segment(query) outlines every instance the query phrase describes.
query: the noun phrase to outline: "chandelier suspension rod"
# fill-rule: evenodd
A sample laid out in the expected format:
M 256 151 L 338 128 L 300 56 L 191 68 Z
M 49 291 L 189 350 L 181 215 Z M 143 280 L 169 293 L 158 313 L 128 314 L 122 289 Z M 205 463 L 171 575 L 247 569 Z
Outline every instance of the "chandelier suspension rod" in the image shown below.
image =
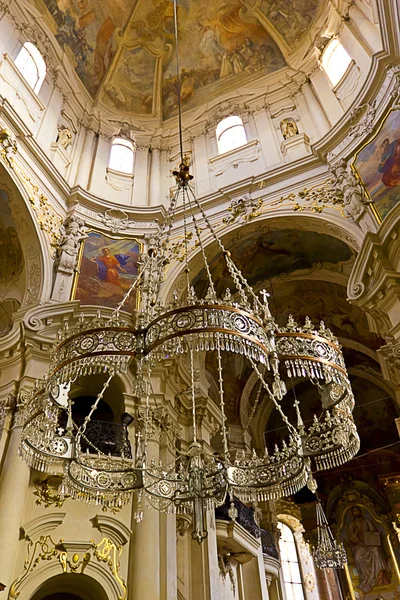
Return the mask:
M 180 77 L 179 54 L 178 29 L 177 1 L 178 0 L 173 0 L 174 12 L 174 24 L 175 44 L 176 62 L 177 84 L 177 92 L 178 114 L 179 133 L 180 155 L 181 159 L 181 163 L 183 163 L 183 150 L 182 127 L 182 121 L 181 98 L 181 84 Z

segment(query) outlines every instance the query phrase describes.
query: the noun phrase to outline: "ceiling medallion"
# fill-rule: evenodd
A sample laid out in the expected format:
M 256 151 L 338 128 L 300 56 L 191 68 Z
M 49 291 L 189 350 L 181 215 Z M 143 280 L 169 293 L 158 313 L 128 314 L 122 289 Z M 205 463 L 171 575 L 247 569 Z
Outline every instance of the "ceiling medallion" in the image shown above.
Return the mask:
M 266 292 L 255 293 L 218 237 L 195 194 L 191 175 L 185 160 L 181 141 L 181 165 L 175 174 L 178 189 L 170 202 L 166 220 L 150 244 L 136 280 L 110 318 L 106 320 L 99 314 L 89 322 L 82 317 L 76 327 L 63 329 L 57 341 L 46 378 L 35 392 L 27 410 L 20 449 L 20 456 L 34 468 L 50 473 L 64 472 L 61 492 L 81 501 L 114 508 L 129 502 L 133 493 L 138 495 L 136 517 L 139 522 L 143 516 L 142 499 L 154 510 L 193 515 L 193 538 L 200 542 L 207 536 L 206 513 L 230 499 L 229 515 L 234 520 L 237 515 L 233 500 L 235 495 L 245 502 L 274 499 L 293 494 L 306 485 L 314 489 L 313 472 L 338 466 L 351 459 L 359 450 L 359 441 L 352 415 L 354 400 L 339 342 L 322 322 L 317 329 L 307 317 L 303 326 L 290 317 L 286 327 L 280 329 L 271 313 Z M 228 442 L 222 353 L 243 355 L 252 367 L 267 397 L 281 416 L 287 435 L 280 448 L 248 455 L 243 451 L 233 454 Z M 192 427 L 192 435 L 187 451 L 178 451 L 168 464 L 155 464 L 148 455 L 148 440 L 152 422 L 151 416 L 156 402 L 151 383 L 153 369 L 163 361 L 184 355 L 189 366 Z M 136 383 L 133 392 L 142 410 L 134 457 L 124 444 L 116 445 L 108 453 L 89 436 L 91 418 L 113 377 L 126 372 L 131 361 L 136 362 Z M 194 360 L 197 352 L 214 352 L 216 356 L 223 451 L 215 454 L 198 436 Z M 161 294 L 171 232 L 178 204 L 183 217 L 186 289 L 181 298 L 174 292 L 170 304 L 164 305 Z M 106 376 L 105 384 L 82 423 L 74 422 L 70 390 L 76 380 L 100 373 Z M 298 381 L 307 380 L 319 390 L 320 406 L 310 423 L 302 418 L 303 408 L 295 397 L 289 402 L 286 381 L 290 381 L 292 390 Z M 204 246 L 204 234 L 213 239 L 230 274 L 231 287 L 218 297 Z M 208 283 L 207 293 L 200 299 L 192 286 L 188 254 L 188 229 L 194 232 Z M 139 287 L 141 303 L 134 326 L 121 315 L 124 303 Z M 289 404 L 292 410 L 290 419 L 283 407 Z

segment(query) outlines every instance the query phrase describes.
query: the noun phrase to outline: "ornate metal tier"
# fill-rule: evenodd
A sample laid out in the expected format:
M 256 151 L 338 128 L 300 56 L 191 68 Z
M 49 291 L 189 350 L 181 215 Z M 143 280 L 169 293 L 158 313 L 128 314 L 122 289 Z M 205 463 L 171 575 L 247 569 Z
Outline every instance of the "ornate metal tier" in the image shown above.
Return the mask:
M 260 458 L 254 451 L 251 458 L 245 458 L 244 455 L 236 457 L 235 464 L 228 468 L 229 483 L 232 487 L 236 496 L 244 502 L 274 500 L 294 494 L 306 485 L 308 478 L 310 461 L 299 454 L 299 442 L 292 437 L 288 445 L 284 442 L 281 452 L 278 448 L 271 456 L 266 450 L 264 455 Z
M 140 489 L 143 485 L 142 469 L 134 467 L 132 461 L 125 459 L 108 456 L 79 455 L 79 459 L 73 459 L 64 466 L 64 477 L 61 492 L 83 502 L 108 507 L 120 507 L 129 502 L 133 491 Z
M 153 464 L 147 467 L 143 474 L 144 480 L 144 487 L 149 503 L 158 510 L 169 513 L 181 513 L 188 514 L 193 513 L 195 503 L 197 498 L 202 497 L 204 509 L 214 509 L 225 501 L 227 490 L 227 479 L 225 466 L 217 456 L 204 452 L 198 444 L 192 443 L 187 453 L 182 454 L 177 458 L 173 470 Z
M 322 323 L 318 331 L 307 317 L 304 327 L 299 327 L 290 316 L 288 326 L 275 332 L 276 348 L 280 360 L 284 363 L 289 377 L 305 377 L 318 380 L 332 381 L 342 384 L 347 383 L 347 376 L 345 364 L 338 340 Z
M 63 429 L 57 427 L 60 410 L 54 404 L 46 390 L 41 390 L 32 397 L 25 410 L 25 421 L 22 432 L 19 454 L 24 461 L 37 470 L 55 474 L 59 474 L 65 462 L 73 456 L 73 442 L 72 435 L 65 434 Z
M 351 390 L 346 390 L 343 398 L 339 403 L 335 404 L 331 410 L 325 410 L 320 419 L 314 416 L 314 422 L 308 430 L 308 435 L 303 441 L 303 454 L 312 458 L 317 470 L 329 469 L 341 465 L 350 460 L 357 454 L 360 446 L 359 438 L 352 414 L 352 410 L 354 405 L 354 401 Z
M 262 322 L 253 314 L 241 308 L 224 304 L 216 304 L 200 303 L 174 309 L 162 314 L 149 324 L 145 333 L 144 348 L 145 353 L 150 353 L 159 359 L 180 354 L 186 352 L 192 347 L 194 351 L 215 350 L 219 342 L 221 350 L 242 354 L 269 366 L 269 355 L 272 349 L 269 334 L 263 326 Z
M 140 349 L 141 339 L 134 328 L 99 323 L 97 326 L 93 323 L 85 329 L 83 322 L 79 331 L 72 330 L 64 333 L 64 339 L 55 347 L 52 357 L 49 374 L 54 380 L 63 382 L 72 380 L 79 376 L 100 373 L 122 373 L 126 372 L 128 364 Z

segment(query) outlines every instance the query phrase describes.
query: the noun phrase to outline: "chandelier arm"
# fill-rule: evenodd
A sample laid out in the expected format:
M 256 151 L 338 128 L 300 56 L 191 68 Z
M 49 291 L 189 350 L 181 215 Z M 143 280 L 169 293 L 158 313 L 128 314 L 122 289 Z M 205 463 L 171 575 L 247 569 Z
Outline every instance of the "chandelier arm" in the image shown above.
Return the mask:
M 145 412 L 145 416 L 146 414 L 144 432 L 143 446 L 144 462 L 145 466 L 147 462 L 147 454 L 148 432 L 148 427 L 150 411 L 150 391 L 151 369 L 151 362 L 149 359 L 147 362 L 147 382 L 146 389 Z
M 197 239 L 198 239 L 205 267 L 209 284 L 213 297 L 216 298 L 216 293 L 209 266 L 208 260 L 206 256 L 203 242 L 201 236 L 201 232 L 196 218 L 193 209 L 189 201 L 189 205 L 191 213 L 192 220 L 196 233 Z
M 190 353 L 189 351 L 190 360 L 191 385 L 192 412 L 193 437 L 193 441 L 196 445 L 197 441 L 196 420 L 196 405 L 195 392 L 194 369 L 194 358 L 193 343 L 194 342 L 190 341 Z
M 231 258 L 230 254 L 216 234 L 212 225 L 195 194 L 192 186 L 188 185 L 188 187 L 193 197 L 194 201 L 213 236 L 224 256 L 230 273 L 241 296 L 244 306 L 249 309 L 251 308 L 247 297 L 243 290 L 241 283 L 244 285 L 247 291 L 253 299 L 256 305 L 259 310 L 264 310 L 263 306 L 242 274 Z
M 145 271 L 146 270 L 150 260 L 150 257 L 147 256 L 143 262 L 136 278 L 122 299 L 118 304 L 109 319 L 110 323 L 114 318 L 118 319 L 119 313 L 135 288 L 139 285 L 142 276 Z
M 177 0 L 173 0 L 174 26 L 175 45 L 176 63 L 177 87 L 177 99 L 178 113 L 179 133 L 180 153 L 181 159 L 181 163 L 183 163 L 183 151 L 182 128 L 182 120 L 181 97 L 181 87 L 180 74 L 179 51 L 178 28 Z
M 277 402 L 275 397 L 268 385 L 265 381 L 262 373 L 261 373 L 253 359 L 250 356 L 249 359 L 262 385 L 273 402 L 275 406 L 289 430 L 294 434 L 296 439 L 298 438 L 298 433 L 295 427 L 291 424 L 286 416 L 283 411 L 279 403 Z
M 185 269 L 186 277 L 187 293 L 189 297 L 190 291 L 190 276 L 189 278 L 190 271 L 188 263 L 188 252 L 187 221 L 186 198 L 186 188 L 184 185 L 182 188 L 183 211 L 184 231 L 184 235 L 185 257 Z
M 91 417 L 96 409 L 106 390 L 108 388 L 112 378 L 114 377 L 115 373 L 111 371 L 111 373 L 104 384 L 94 403 L 91 408 L 90 412 L 85 418 L 83 423 L 78 429 L 76 439 L 76 445 L 80 450 L 80 441 L 81 435 L 85 433 L 87 427 L 87 423 L 90 421 Z
M 220 335 L 221 334 L 217 333 L 217 348 L 218 370 L 219 392 L 221 412 L 222 414 L 222 427 L 223 449 L 225 463 L 229 463 L 229 453 L 227 435 L 226 423 L 227 419 L 225 411 L 224 391 L 223 382 L 223 376 L 222 363 L 220 341 Z
M 259 404 L 260 399 L 262 390 L 263 388 L 262 382 L 260 382 L 259 388 L 256 397 L 254 405 L 251 410 L 249 415 L 247 424 L 245 428 L 247 430 L 254 416 L 256 410 Z M 265 366 L 264 369 L 265 371 Z

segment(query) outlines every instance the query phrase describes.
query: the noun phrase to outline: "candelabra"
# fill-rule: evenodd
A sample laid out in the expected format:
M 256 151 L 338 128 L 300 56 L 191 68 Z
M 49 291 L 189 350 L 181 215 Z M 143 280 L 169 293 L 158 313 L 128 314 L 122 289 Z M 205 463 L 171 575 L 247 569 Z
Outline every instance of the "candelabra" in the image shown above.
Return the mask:
M 178 101 L 179 115 L 181 163 L 175 174 L 177 189 L 168 206 L 167 217 L 142 257 L 138 277 L 110 318 L 106 320 L 99 314 L 90 322 L 83 318 L 73 327 L 66 326 L 59 335 L 44 382 L 35 391 L 27 410 L 20 448 L 21 457 L 35 468 L 49 472 L 63 471 L 62 491 L 79 500 L 116 508 L 128 502 L 134 492 L 138 495 L 137 519 L 141 520 L 143 496 L 153 509 L 170 512 L 193 513 L 193 537 L 200 542 L 207 536 L 205 512 L 224 503 L 227 497 L 231 500 L 230 516 L 235 519 L 234 495 L 247 502 L 277 498 L 295 493 L 311 480 L 311 472 L 340 465 L 353 457 L 360 446 L 352 415 L 354 401 L 338 339 L 322 323 L 316 328 L 307 317 L 301 326 L 290 317 L 286 327 L 280 328 L 271 313 L 266 292 L 255 293 L 222 243 L 195 193 L 191 175 L 183 154 L 180 105 Z M 222 353 L 243 355 L 250 364 L 266 397 L 280 414 L 287 432 L 287 439 L 271 453 L 234 454 L 228 443 Z M 192 434 L 187 452 L 179 451 L 167 465 L 149 462 L 147 445 L 151 414 L 153 368 L 167 358 L 187 361 L 190 379 Z M 87 427 L 112 378 L 126 373 L 131 362 L 136 363 L 136 381 L 134 393 L 143 409 L 134 459 L 122 449 L 113 456 L 107 455 L 88 438 Z M 197 435 L 194 355 L 199 352 L 215 352 L 217 359 L 217 377 L 223 451 L 215 454 Z M 177 223 L 177 208 L 183 232 L 183 257 L 186 285 L 183 294 L 173 293 L 170 303 L 163 304 L 163 284 L 172 230 Z M 296 418 L 293 423 L 282 408 L 288 378 L 294 381 L 308 380 L 319 389 L 321 401 L 320 411 L 308 427 L 303 421 L 300 402 L 293 400 Z M 80 425 L 73 421 L 71 389 L 77 379 L 101 374 L 107 378 L 89 413 Z M 214 241 L 230 275 L 231 287 L 218 297 L 205 250 L 205 234 Z M 189 229 L 196 239 L 195 246 L 202 260 L 208 288 L 204 297 L 198 298 L 191 275 Z M 140 289 L 140 304 L 135 323 L 123 316 L 124 303 L 136 288 Z M 176 48 L 178 43 L 175 0 Z M 60 426 L 63 414 L 66 427 Z M 81 449 L 84 440 L 87 452 Z
M 342 543 L 336 541 L 329 526 L 320 501 L 318 499 L 316 505 L 317 522 L 318 538 L 317 545 L 313 553 L 315 565 L 320 569 L 331 568 L 343 568 L 347 562 L 347 557 L 346 552 Z

